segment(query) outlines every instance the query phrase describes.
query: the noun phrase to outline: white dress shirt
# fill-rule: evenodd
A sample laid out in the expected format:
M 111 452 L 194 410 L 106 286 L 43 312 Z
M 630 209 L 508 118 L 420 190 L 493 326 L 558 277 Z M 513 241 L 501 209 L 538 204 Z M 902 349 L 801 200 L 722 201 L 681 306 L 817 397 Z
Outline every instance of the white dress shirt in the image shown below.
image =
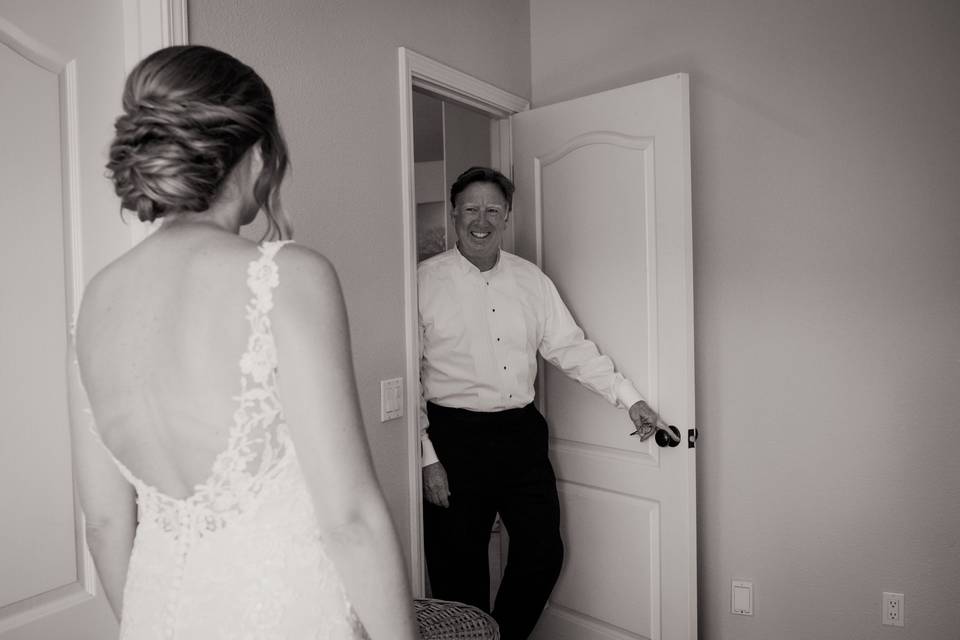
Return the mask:
M 439 460 L 427 435 L 426 402 L 448 407 L 490 412 L 522 407 L 533 401 L 538 351 L 543 358 L 614 405 L 627 409 L 642 398 L 630 381 L 617 372 L 610 358 L 601 354 L 595 344 L 586 338 L 560 297 L 554 284 L 538 267 L 519 257 L 501 250 L 496 265 L 483 273 L 461 254 L 456 247 L 420 263 L 418 270 L 418 284 L 421 357 L 420 376 L 421 387 L 420 420 L 423 467 Z

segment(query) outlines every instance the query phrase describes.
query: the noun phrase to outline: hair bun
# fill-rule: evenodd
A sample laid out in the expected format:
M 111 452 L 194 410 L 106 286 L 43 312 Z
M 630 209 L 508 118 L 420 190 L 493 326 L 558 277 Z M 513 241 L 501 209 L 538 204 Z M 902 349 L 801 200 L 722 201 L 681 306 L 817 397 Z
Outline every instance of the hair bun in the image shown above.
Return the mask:
M 107 168 L 123 207 L 137 212 L 139 220 L 150 221 L 171 211 L 202 211 L 208 208 L 217 193 L 225 175 L 224 153 L 230 154 L 224 141 L 195 126 L 182 107 L 164 108 L 146 101 L 118 118 L 115 124 L 116 135 L 110 149 L 110 158 Z
M 247 151 L 257 144 L 262 165 L 251 186 L 250 207 L 257 205 L 267 216 L 269 237 L 289 235 L 289 226 L 280 207 L 279 188 L 288 166 L 287 149 L 278 125 L 271 91 L 255 71 L 229 54 L 201 45 L 179 45 L 159 49 L 140 61 L 128 75 L 123 91 L 123 113 L 115 122 L 115 137 L 110 147 L 107 173 L 124 208 L 137 212 L 139 218 L 147 222 L 171 213 L 198 213 L 208 210 L 220 195 L 229 175 Z

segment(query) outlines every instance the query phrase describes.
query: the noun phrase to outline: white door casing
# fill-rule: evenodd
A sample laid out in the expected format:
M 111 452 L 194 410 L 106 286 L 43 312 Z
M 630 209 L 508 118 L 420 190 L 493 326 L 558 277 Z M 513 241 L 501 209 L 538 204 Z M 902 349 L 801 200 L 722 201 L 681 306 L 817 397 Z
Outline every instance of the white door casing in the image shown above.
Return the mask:
M 33 3 L 0 0 L 0 211 L 7 237 L 0 263 L 6 276 L 0 280 L 0 325 L 7 365 L 0 373 L 0 392 L 5 420 L 0 439 L 0 637 L 5 640 L 110 638 L 116 634 L 116 624 L 103 597 L 85 543 L 83 521 L 72 479 L 68 421 L 81 419 L 68 406 L 65 367 L 69 324 L 76 311 L 84 284 L 96 271 L 132 245 L 130 240 L 143 235 L 137 222 L 125 227 L 119 216 L 119 204 L 103 174 L 107 148 L 119 107 L 124 73 L 144 55 L 165 44 L 185 42 L 185 0 L 92 0 L 83 3 L 61 0 Z
M 695 428 L 688 85 L 687 75 L 678 74 L 520 113 L 512 117 L 516 192 L 514 206 L 518 253 L 540 265 L 553 280 L 577 321 L 666 421 L 680 428 L 681 446 L 660 449 L 652 439 L 642 443 L 626 435 L 633 429 L 626 415 L 549 365 L 542 365 L 538 397 L 551 428 L 551 456 L 557 473 L 566 553 L 563 571 L 534 637 L 553 640 L 638 639 L 690 640 L 696 637 L 695 449 L 688 447 L 687 431 Z

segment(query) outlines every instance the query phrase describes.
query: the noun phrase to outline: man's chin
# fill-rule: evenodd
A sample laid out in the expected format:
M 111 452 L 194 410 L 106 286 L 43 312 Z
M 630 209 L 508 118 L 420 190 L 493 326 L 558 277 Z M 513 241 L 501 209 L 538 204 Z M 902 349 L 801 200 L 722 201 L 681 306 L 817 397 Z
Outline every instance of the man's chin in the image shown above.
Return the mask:
M 475 238 L 471 236 L 464 243 L 461 239 L 461 246 L 465 245 L 470 252 L 474 254 L 486 254 L 495 253 L 496 247 L 495 241 L 489 237 L 483 240 Z

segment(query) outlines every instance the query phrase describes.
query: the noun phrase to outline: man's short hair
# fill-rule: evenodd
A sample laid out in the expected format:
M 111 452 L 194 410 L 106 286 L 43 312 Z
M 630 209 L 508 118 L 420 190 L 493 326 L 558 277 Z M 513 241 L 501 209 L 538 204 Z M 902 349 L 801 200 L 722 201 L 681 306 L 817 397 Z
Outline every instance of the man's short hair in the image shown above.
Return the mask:
M 479 182 L 495 184 L 501 191 L 507 203 L 507 210 L 512 209 L 512 200 L 515 187 L 512 181 L 497 170 L 487 167 L 474 166 L 461 173 L 451 187 L 450 198 L 451 205 L 456 207 L 456 197 L 471 184 Z

